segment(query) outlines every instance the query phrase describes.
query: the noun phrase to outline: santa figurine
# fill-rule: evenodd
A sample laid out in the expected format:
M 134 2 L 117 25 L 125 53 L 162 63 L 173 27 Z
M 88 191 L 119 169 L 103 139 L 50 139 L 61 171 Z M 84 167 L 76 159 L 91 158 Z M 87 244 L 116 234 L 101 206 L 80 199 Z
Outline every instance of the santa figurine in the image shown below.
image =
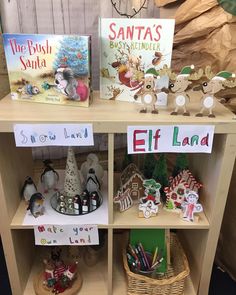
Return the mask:
M 198 213 L 203 211 L 203 208 L 201 204 L 199 203 L 198 202 L 199 197 L 197 193 L 194 191 L 189 191 L 186 196 L 186 201 L 183 202 L 181 206 L 183 211 L 183 220 L 193 222 L 194 220 L 194 213 Z
M 73 265 L 68 266 L 67 270 L 65 270 L 63 274 L 60 278 L 55 284 L 52 292 L 56 294 L 58 294 L 63 293 L 66 289 L 70 288 L 75 277 L 77 270 L 77 263 L 71 264 Z

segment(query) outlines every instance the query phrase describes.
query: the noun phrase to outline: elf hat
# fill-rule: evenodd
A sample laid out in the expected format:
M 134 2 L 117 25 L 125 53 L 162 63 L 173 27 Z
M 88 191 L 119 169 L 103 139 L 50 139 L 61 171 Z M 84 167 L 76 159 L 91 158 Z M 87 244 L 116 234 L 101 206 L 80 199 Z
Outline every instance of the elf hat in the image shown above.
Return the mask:
M 152 76 L 157 76 L 155 77 L 160 78 L 159 73 L 155 68 L 150 68 L 146 71 L 145 76 L 145 77 Z
M 223 71 L 219 72 L 216 76 L 211 79 L 214 80 L 222 80 L 222 81 L 227 79 L 230 78 L 235 78 L 235 74 L 233 73 L 231 73 L 226 71 Z
M 188 77 L 191 73 L 194 68 L 194 65 L 190 65 L 192 66 L 187 66 L 183 67 L 180 73 L 177 77 Z

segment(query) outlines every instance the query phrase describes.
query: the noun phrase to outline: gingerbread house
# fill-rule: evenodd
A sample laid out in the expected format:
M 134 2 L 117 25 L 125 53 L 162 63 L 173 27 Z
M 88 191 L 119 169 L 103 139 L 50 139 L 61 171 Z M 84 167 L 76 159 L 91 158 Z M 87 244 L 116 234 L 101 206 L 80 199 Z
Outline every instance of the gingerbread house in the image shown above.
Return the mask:
M 165 187 L 164 191 L 166 194 L 166 207 L 169 209 L 173 209 L 180 208 L 183 201 L 184 201 L 186 194 L 187 191 L 191 190 L 197 192 L 202 186 L 202 184 L 198 183 L 192 174 L 189 170 L 183 170 L 183 171 L 179 173 L 175 178 L 171 177 L 169 180 L 169 187 Z
M 139 200 L 141 198 L 145 196 L 144 191 L 145 189 L 143 185 L 143 181 L 144 179 L 141 173 L 135 164 L 131 163 L 132 164 L 128 165 L 122 173 L 121 176 L 121 189 L 123 192 L 127 190 L 128 189 L 130 189 L 129 193 L 130 193 L 131 198 L 135 200 L 135 199 Z

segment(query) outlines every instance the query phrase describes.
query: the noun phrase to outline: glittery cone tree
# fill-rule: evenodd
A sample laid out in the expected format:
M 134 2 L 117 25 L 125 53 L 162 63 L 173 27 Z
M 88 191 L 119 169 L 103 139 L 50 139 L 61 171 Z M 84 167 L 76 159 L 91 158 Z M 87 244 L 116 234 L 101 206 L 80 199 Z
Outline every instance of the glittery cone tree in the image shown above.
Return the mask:
M 78 194 L 80 194 L 82 193 L 82 189 L 80 177 L 76 161 L 73 149 L 71 148 L 73 147 L 68 147 L 67 161 L 66 166 L 65 174 L 64 189 L 64 193 L 66 197 L 73 197 Z

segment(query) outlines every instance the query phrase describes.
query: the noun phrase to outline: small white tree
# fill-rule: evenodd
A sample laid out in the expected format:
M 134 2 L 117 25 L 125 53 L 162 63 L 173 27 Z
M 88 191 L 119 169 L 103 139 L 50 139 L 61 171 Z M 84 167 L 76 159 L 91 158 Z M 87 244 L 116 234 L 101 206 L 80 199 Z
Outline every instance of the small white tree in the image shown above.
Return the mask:
M 66 197 L 73 197 L 78 194 L 80 194 L 82 193 L 82 189 L 80 177 L 76 161 L 73 149 L 71 148 L 73 147 L 68 147 L 67 161 L 66 166 L 65 174 L 64 189 L 64 193 Z

